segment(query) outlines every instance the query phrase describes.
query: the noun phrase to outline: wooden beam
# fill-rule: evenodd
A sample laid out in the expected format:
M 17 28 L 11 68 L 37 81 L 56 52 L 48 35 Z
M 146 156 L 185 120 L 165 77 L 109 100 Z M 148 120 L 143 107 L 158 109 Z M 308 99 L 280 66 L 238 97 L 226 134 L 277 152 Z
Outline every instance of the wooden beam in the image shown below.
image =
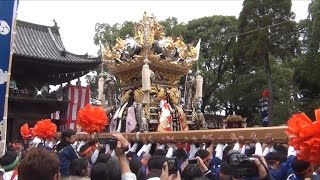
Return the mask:
M 130 140 L 138 140 L 147 139 L 150 137 L 156 142 L 162 142 L 165 137 L 167 136 L 174 139 L 175 142 L 185 142 L 185 137 L 189 139 L 189 140 L 194 137 L 201 141 L 202 141 L 203 136 L 211 136 L 217 141 L 222 135 L 225 142 L 231 142 L 230 135 L 231 133 L 235 133 L 236 137 L 243 136 L 247 141 L 250 140 L 250 135 L 254 132 L 261 143 L 266 141 L 265 136 L 270 133 L 275 142 L 283 143 L 287 143 L 287 136 L 285 132 L 288 126 L 281 126 L 279 127 L 267 127 L 261 128 L 263 127 L 246 128 L 224 129 L 202 130 L 177 131 L 163 132 L 155 132 L 133 133 L 120 133 L 125 137 Z M 99 133 L 98 136 L 100 138 L 111 138 L 113 133 Z M 83 133 L 77 133 L 78 137 L 83 138 L 87 138 L 89 134 Z

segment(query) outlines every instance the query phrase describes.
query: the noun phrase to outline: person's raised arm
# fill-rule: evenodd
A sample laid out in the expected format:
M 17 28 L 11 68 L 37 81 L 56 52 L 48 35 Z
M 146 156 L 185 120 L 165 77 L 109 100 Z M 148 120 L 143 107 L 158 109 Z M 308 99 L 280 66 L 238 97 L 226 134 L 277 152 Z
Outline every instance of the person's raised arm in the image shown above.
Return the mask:
M 288 155 L 287 153 L 288 157 L 291 156 L 296 156 L 297 154 L 296 149 L 295 151 L 294 147 L 290 146 L 288 148 Z
M 125 153 L 132 152 L 136 152 L 138 145 L 138 143 L 134 143 L 134 145 Z
M 215 157 L 220 159 L 221 161 L 223 157 L 224 144 L 219 143 L 216 147 L 215 151 L 216 151 Z
M 168 143 L 167 146 L 168 146 L 168 150 L 166 156 L 168 158 L 172 157 L 173 155 L 173 144 L 172 143 Z
M 113 138 L 114 137 L 118 140 L 117 142 L 117 146 L 115 150 L 116 156 L 118 157 L 119 165 L 120 163 L 121 175 L 121 179 L 124 180 L 136 180 L 136 175 L 131 172 L 128 161 L 125 155 L 125 152 L 128 148 L 129 144 L 127 140 L 120 134 L 113 134 Z

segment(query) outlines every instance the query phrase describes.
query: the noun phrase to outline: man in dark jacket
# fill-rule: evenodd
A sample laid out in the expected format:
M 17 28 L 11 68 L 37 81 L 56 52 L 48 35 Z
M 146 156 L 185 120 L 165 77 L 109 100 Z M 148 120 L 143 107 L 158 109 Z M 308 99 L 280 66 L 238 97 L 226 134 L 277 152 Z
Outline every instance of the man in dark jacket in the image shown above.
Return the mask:
M 58 154 L 60 162 L 60 172 L 62 177 L 70 176 L 69 175 L 69 167 L 72 160 L 77 158 L 79 157 L 77 152 L 72 145 L 73 144 L 75 143 L 76 139 L 76 131 L 75 131 L 71 129 L 66 129 L 62 132 L 61 137 L 61 141 L 56 147 L 56 151 Z

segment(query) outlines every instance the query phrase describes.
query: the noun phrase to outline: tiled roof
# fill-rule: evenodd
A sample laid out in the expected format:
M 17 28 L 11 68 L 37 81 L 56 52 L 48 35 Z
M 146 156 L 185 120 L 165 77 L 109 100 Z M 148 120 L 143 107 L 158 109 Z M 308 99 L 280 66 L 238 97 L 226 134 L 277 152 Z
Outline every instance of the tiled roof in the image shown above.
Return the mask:
M 59 31 L 59 27 L 56 25 L 52 27 L 41 25 L 31 23 L 18 20 L 16 27 L 16 34 L 13 48 L 15 56 L 19 56 L 31 58 L 36 59 L 43 61 L 59 63 L 78 63 L 82 64 L 91 63 L 97 63 L 102 62 L 97 58 L 93 58 L 86 55 L 78 55 L 68 52 L 63 45 Z

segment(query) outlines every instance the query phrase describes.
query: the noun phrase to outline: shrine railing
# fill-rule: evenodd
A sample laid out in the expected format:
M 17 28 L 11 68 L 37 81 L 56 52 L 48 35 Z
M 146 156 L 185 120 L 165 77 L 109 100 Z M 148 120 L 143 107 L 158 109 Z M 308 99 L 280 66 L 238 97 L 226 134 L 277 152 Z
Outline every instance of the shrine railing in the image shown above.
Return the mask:
M 60 101 L 64 101 L 62 102 L 68 101 L 68 95 L 64 93 L 65 94 L 61 93 L 53 92 L 52 93 L 42 92 L 27 90 L 20 90 L 10 89 L 9 94 L 9 98 L 12 99 L 26 99 L 39 100 Z

